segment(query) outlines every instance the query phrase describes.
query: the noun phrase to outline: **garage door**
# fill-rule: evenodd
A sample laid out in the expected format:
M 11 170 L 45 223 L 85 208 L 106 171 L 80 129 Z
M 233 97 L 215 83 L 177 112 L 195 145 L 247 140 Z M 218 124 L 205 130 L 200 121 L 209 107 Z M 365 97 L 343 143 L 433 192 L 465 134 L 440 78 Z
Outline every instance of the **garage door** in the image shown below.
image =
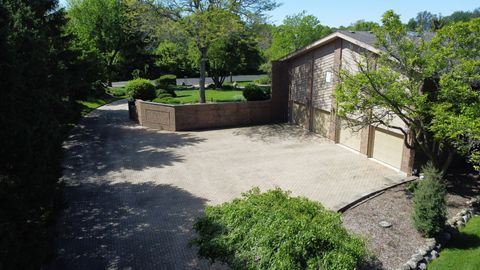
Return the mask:
M 384 131 L 379 129 L 375 129 L 374 136 L 373 150 L 372 157 L 376 159 L 392 166 L 396 168 L 400 168 L 402 159 L 403 147 L 403 136 L 395 133 Z
M 357 132 L 348 127 L 344 126 L 344 125 L 341 121 L 340 123 L 341 127 L 340 125 L 339 143 L 352 149 L 358 151 L 360 151 L 361 141 L 361 137 L 360 132 Z

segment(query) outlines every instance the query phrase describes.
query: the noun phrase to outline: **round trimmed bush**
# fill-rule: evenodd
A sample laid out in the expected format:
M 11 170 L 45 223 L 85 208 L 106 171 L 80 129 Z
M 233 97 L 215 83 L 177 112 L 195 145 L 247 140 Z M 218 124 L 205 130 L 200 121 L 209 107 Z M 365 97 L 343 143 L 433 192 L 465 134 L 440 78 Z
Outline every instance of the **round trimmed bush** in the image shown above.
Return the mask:
M 192 244 L 198 246 L 199 255 L 210 260 L 223 262 L 233 269 L 356 269 L 366 261 L 368 254 L 365 243 L 362 239 L 349 234 L 342 225 L 340 214 L 327 210 L 319 203 L 300 197 L 290 197 L 287 192 L 277 189 L 260 194 L 259 188 L 255 188 L 244 194 L 242 198 L 216 206 L 207 206 L 204 216 L 196 220 L 194 227 L 198 234 L 197 238 L 192 240 Z
M 166 89 L 171 85 L 176 85 L 176 75 L 170 74 L 166 74 L 161 76 L 156 80 L 155 79 L 156 86 L 159 88 Z
M 136 79 L 129 81 L 125 87 L 127 93 L 130 98 L 134 100 L 137 99 L 148 101 L 152 100 L 156 97 L 155 88 L 154 84 L 150 81 L 146 79 Z
M 171 96 L 171 97 L 175 97 L 177 96 L 174 90 L 175 89 L 169 88 L 163 89 L 158 87 L 157 85 L 156 94 L 157 98 L 160 95 L 167 94 Z
M 414 193 L 412 218 L 414 226 L 421 234 L 428 237 L 432 237 L 442 231 L 445 225 L 447 213 L 446 196 L 447 192 L 446 191 L 445 183 L 443 182 L 442 173 L 430 162 L 422 168 L 424 178 L 420 180 Z
M 247 101 L 251 101 L 268 100 L 270 97 L 270 92 L 268 88 L 264 88 L 253 84 L 248 84 L 243 91 L 243 95 Z

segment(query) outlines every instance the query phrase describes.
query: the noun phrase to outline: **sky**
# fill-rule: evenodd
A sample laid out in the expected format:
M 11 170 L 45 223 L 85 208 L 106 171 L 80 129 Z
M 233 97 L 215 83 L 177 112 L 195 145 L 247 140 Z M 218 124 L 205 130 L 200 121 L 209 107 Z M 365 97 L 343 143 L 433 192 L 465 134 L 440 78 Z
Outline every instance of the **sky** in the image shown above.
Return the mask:
M 392 9 L 401 16 L 402 21 L 407 22 L 410 18 L 415 17 L 417 13 L 426 10 L 434 14 L 441 14 L 445 16 L 459 10 L 470 11 L 476 8 L 480 7 L 480 0 L 344 0 L 340 1 L 336 0 L 277 0 L 283 5 L 278 8 L 268 13 L 272 22 L 277 25 L 282 23 L 283 19 L 288 15 L 296 14 L 305 10 L 309 14 L 315 15 L 319 19 L 322 24 L 333 27 L 346 26 L 358 20 L 363 19 L 367 21 L 372 21 L 379 22 L 382 15 L 386 10 Z M 65 5 L 66 0 L 60 0 L 61 5 Z
M 379 22 L 382 15 L 386 10 L 392 9 L 401 16 L 402 21 L 406 22 L 411 18 L 416 16 L 418 12 L 426 10 L 434 14 L 442 14 L 444 17 L 458 10 L 466 11 L 470 11 L 480 7 L 480 1 L 476 0 L 344 0 L 340 1 L 330 0 L 279 0 L 283 5 L 269 13 L 271 21 L 277 25 L 281 23 L 286 16 L 301 12 L 304 10 L 309 14 L 315 15 L 319 19 L 321 23 L 332 27 L 347 26 L 356 21 L 362 19 L 369 21 Z

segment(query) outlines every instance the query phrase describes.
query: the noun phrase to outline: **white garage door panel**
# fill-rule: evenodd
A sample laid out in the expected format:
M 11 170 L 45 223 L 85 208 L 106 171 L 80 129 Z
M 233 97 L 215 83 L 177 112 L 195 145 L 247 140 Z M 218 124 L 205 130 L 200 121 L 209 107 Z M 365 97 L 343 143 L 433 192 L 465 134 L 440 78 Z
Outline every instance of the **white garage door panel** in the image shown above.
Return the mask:
M 340 131 L 339 142 L 341 144 L 357 151 L 360 151 L 361 139 L 361 132 L 357 132 L 347 127 L 342 126 Z
M 400 168 L 402 159 L 403 147 L 403 138 L 398 136 L 393 135 L 389 133 L 376 129 L 375 132 L 374 138 L 373 153 L 372 157 L 378 160 L 386 163 L 396 168 Z

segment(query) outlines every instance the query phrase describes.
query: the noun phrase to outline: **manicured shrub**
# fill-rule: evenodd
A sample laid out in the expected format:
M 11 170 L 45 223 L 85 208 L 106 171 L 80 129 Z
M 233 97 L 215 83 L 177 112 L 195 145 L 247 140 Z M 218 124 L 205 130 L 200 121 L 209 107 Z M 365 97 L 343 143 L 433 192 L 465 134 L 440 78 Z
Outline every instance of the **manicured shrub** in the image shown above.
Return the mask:
M 156 93 L 156 97 L 160 97 L 158 96 L 161 95 L 167 94 L 171 96 L 171 97 L 175 97 L 177 96 L 174 90 L 175 89 L 170 88 L 162 89 L 163 88 L 158 88 L 158 87 L 157 85 Z
M 157 87 L 159 88 L 166 89 L 170 86 L 172 85 L 176 85 L 176 75 L 170 74 L 160 76 L 155 82 Z
M 271 84 L 271 77 L 267 76 L 262 76 L 258 78 L 254 81 L 256 84 L 265 85 Z
M 180 101 L 176 100 L 170 96 L 167 96 L 163 97 L 155 98 L 155 99 L 151 101 L 153 102 L 167 104 L 180 104 Z
M 134 100 L 135 99 L 139 99 L 148 101 L 154 99 L 155 97 L 155 87 L 149 80 L 145 79 L 135 79 L 130 81 L 129 81 L 125 87 L 129 97 Z
M 268 88 L 264 88 L 253 84 L 248 84 L 243 91 L 243 94 L 246 100 L 249 101 L 268 100 L 270 97 L 270 92 Z
M 367 257 L 367 251 L 364 241 L 357 237 L 350 235 L 342 225 L 340 214 L 327 210 L 319 203 L 300 197 L 290 197 L 287 193 L 277 189 L 262 193 L 256 188 L 242 195 L 243 197 L 221 205 L 207 207 L 204 216 L 196 220 L 194 227 L 198 233 L 198 237 L 192 240 L 192 244 L 198 246 L 199 255 L 210 260 L 223 262 L 233 269 L 355 269 L 364 262 Z
M 412 219 L 415 227 L 423 236 L 431 237 L 442 231 L 445 225 L 447 213 L 446 204 L 446 188 L 442 178 L 442 173 L 431 164 L 433 163 L 429 163 L 422 168 L 424 179 L 420 180 L 414 193 Z

